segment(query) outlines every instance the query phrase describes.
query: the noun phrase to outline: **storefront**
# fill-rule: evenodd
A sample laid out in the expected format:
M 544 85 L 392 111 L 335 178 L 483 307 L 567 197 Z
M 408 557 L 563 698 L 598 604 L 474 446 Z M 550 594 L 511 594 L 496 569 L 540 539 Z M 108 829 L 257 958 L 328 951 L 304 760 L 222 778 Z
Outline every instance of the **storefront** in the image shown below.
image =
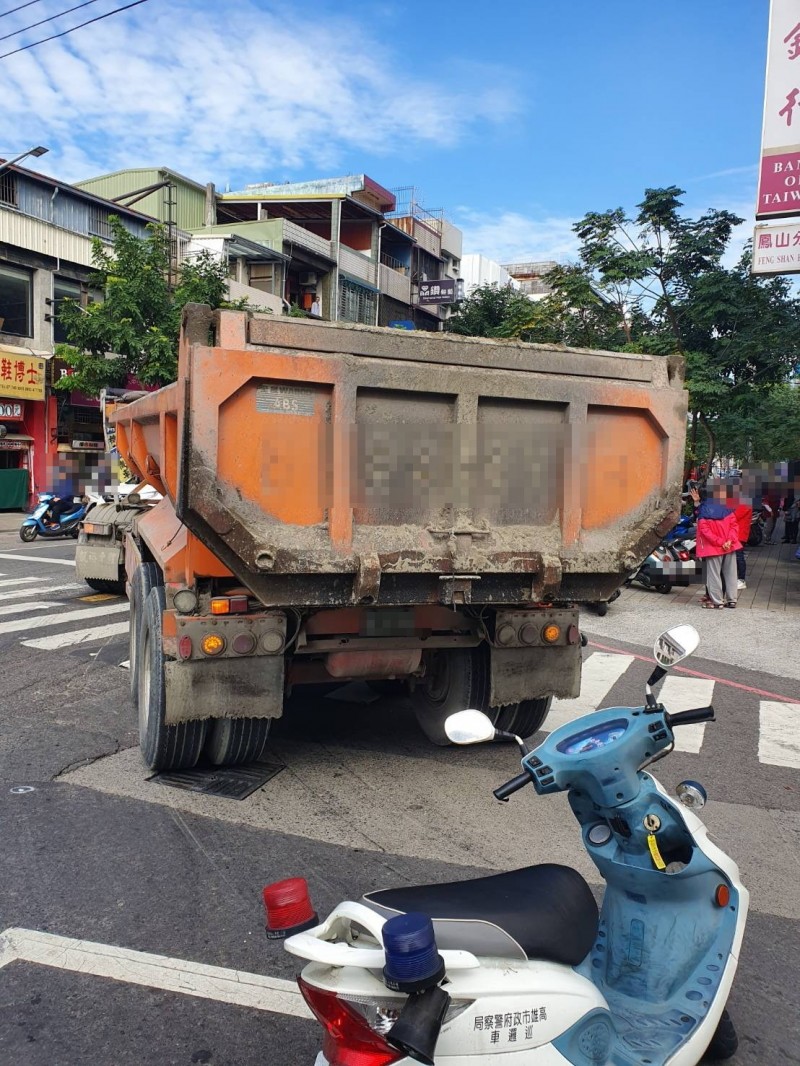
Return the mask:
M 45 360 L 26 349 L 0 345 L 0 510 L 26 510 L 46 467 L 47 436 L 45 393 Z

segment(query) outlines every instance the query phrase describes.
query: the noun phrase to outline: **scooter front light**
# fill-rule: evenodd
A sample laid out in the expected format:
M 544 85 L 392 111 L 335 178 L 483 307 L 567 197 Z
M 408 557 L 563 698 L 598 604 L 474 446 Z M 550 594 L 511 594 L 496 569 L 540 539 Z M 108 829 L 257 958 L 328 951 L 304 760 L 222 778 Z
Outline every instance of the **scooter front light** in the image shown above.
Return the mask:
M 681 803 L 689 808 L 693 810 L 699 810 L 704 806 L 707 800 L 707 794 L 703 785 L 695 781 L 687 780 L 680 783 L 676 788 L 676 793 Z

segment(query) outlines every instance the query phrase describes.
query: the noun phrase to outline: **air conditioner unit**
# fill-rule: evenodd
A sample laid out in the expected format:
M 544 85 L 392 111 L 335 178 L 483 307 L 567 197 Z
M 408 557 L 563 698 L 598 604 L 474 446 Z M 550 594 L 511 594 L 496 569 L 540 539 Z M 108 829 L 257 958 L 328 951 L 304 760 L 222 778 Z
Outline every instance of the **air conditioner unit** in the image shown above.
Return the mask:
M 301 286 L 317 286 L 318 278 L 316 272 L 309 271 L 307 272 L 300 273 L 299 278 L 299 282 Z

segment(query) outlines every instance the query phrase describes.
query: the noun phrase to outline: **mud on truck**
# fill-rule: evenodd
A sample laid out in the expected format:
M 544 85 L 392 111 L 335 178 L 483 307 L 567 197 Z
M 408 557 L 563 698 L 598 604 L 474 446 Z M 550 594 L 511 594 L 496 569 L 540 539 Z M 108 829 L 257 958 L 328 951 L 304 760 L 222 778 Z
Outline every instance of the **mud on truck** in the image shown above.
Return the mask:
M 245 763 L 262 755 L 273 719 L 282 717 L 288 694 L 298 687 L 362 680 L 406 686 L 422 730 L 435 744 L 445 744 L 444 721 L 455 709 L 486 709 L 498 727 L 528 737 L 543 725 L 552 698 L 579 695 L 581 668 L 580 605 L 606 600 L 674 522 L 678 513 L 687 406 L 682 360 L 282 318 L 192 305 L 185 310 L 176 383 L 119 406 L 112 416 L 118 448 L 133 476 L 159 496 L 157 500 L 110 504 L 108 513 L 89 515 L 78 551 L 84 576 L 124 582 L 130 601 L 130 676 L 144 762 L 153 769 L 189 768 L 203 756 L 217 764 Z M 88 574 L 90 552 L 106 552 L 104 572 Z

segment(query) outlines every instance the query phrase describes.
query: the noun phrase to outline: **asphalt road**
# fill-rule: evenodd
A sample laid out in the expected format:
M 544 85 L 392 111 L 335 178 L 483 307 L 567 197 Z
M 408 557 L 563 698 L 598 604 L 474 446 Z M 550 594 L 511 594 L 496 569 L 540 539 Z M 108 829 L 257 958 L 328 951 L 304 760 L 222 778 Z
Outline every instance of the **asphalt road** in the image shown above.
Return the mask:
M 4 841 L 0 885 L 0 930 L 21 929 L 284 979 L 294 977 L 295 961 L 264 939 L 260 895 L 262 884 L 291 874 L 307 875 L 319 914 L 375 886 L 450 879 L 552 859 L 573 863 L 596 885 L 597 873 L 577 848 L 578 838 L 564 799 L 520 795 L 505 806 L 493 802 L 490 788 L 516 773 L 516 753 L 502 745 L 447 751 L 427 745 L 404 702 L 320 699 L 298 706 L 274 734 L 270 757 L 286 767 L 245 802 L 194 795 L 148 781 L 137 757 L 135 719 L 128 697 L 124 602 L 85 598 L 90 591 L 74 582 L 70 543 L 21 545 L 15 534 L 0 534 L 0 824 Z M 800 780 L 796 766 L 772 765 L 762 706 L 798 697 L 797 683 L 764 657 L 760 671 L 703 659 L 701 650 L 689 665 L 710 685 L 719 720 L 706 728 L 699 752 L 677 751 L 656 768 L 667 787 L 686 777 L 702 779 L 712 798 L 703 814 L 714 838 L 737 859 L 753 896 L 741 963 L 729 1006 L 741 1038 L 738 1066 L 779 1066 L 800 1062 L 800 889 Z M 120 963 L 109 978 L 81 971 L 59 940 L 45 961 L 5 961 L 0 935 L 0 1062 L 15 1066 L 311 1065 L 319 1045 L 318 1027 L 304 1018 L 136 984 Z M 617 651 L 629 656 L 601 703 L 638 703 L 649 667 L 626 619 L 626 644 L 614 639 L 611 613 L 586 651 L 603 667 Z M 92 630 L 107 634 L 65 644 L 69 634 Z M 769 631 L 754 615 L 753 641 Z

